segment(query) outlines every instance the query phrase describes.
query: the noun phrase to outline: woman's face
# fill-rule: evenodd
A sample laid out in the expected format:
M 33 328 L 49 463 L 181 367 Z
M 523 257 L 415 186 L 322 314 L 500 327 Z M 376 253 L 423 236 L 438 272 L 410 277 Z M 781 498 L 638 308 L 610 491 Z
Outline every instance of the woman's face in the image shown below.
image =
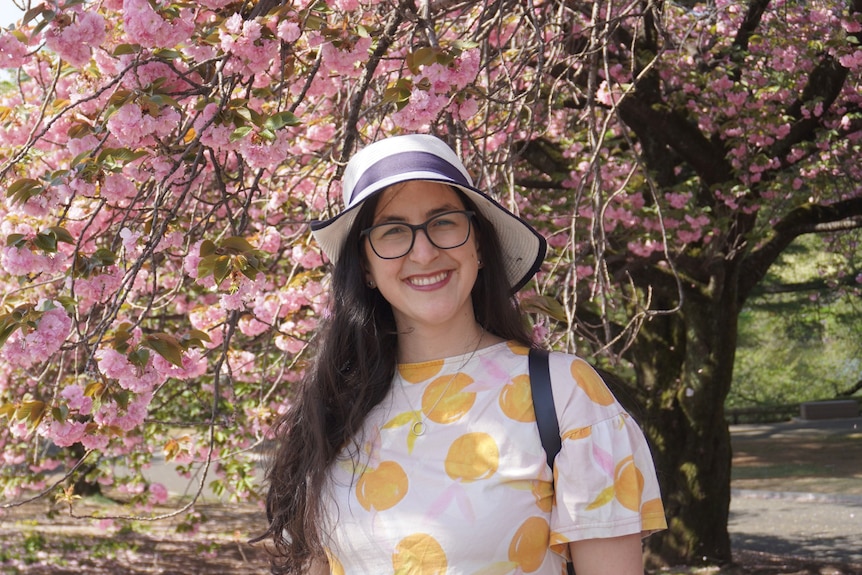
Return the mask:
M 471 292 L 478 276 L 479 260 L 477 235 L 471 222 L 470 238 L 461 246 L 449 249 L 441 249 L 434 246 L 423 231 L 417 230 L 412 248 L 405 256 L 395 259 L 382 259 L 375 254 L 366 237 L 363 248 L 367 263 L 366 280 L 371 281 L 392 307 L 397 326 L 401 332 L 431 328 L 457 329 L 460 325 L 473 327 L 474 319 Z M 418 225 L 443 212 L 465 209 L 464 203 L 453 189 L 444 184 L 424 181 L 409 181 L 383 190 L 375 211 L 373 224 L 400 222 Z

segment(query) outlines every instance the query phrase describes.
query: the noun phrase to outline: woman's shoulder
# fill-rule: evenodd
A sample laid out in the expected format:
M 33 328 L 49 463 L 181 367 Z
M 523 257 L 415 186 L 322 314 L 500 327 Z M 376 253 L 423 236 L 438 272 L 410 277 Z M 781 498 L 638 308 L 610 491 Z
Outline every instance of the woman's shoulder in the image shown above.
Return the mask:
M 556 351 L 549 354 L 549 364 L 553 393 L 558 414 L 566 412 L 568 416 L 577 411 L 577 419 L 593 423 L 614 418 L 627 412 L 600 373 L 586 359 L 576 354 Z

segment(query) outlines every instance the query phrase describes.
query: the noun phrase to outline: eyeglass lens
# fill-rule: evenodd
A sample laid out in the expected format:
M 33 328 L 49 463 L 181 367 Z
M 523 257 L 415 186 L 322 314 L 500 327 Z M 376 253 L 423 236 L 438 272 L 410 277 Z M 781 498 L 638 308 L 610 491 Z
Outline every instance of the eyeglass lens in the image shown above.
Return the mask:
M 415 235 L 418 230 L 423 230 L 431 243 L 439 249 L 452 249 L 463 245 L 469 237 L 472 212 L 462 211 L 453 211 L 436 215 L 422 224 L 416 225 L 405 223 L 383 223 L 369 228 L 366 232 L 372 248 L 377 255 L 384 259 L 394 259 L 406 255 L 412 248 L 415 241 Z

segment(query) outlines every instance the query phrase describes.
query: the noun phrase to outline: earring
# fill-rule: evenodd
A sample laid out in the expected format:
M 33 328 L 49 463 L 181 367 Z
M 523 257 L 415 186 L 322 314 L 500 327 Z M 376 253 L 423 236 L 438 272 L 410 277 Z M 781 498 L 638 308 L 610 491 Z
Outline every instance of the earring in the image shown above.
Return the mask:
M 367 286 L 372 289 L 374 289 L 376 286 L 375 282 L 372 280 L 368 280 L 367 282 Z
M 483 263 L 481 259 L 478 259 L 477 262 L 479 268 L 481 268 L 483 267 Z

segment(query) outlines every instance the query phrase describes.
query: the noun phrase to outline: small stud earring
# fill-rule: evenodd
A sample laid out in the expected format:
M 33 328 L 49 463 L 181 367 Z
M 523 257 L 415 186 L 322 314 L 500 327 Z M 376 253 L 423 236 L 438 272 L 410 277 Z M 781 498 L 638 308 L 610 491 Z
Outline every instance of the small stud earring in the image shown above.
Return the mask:
M 375 282 L 372 280 L 368 280 L 367 282 L 367 286 L 372 289 L 374 289 L 376 286 Z

